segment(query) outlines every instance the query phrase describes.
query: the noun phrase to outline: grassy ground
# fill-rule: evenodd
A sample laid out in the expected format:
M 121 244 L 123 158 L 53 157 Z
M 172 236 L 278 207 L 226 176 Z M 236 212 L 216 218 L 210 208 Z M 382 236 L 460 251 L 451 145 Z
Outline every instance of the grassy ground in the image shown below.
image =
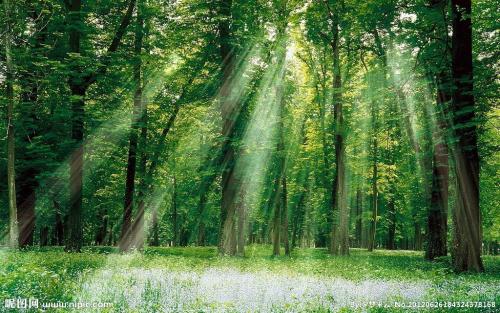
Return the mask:
M 39 299 L 39 306 L 44 302 L 108 302 L 114 305 L 109 309 L 88 309 L 82 311 L 128 312 L 360 312 L 426 311 L 424 309 L 409 310 L 395 307 L 396 303 L 410 305 L 426 305 L 430 302 L 445 304 L 457 301 L 456 305 L 468 307 L 443 308 L 437 311 L 497 312 L 500 305 L 500 257 L 484 256 L 486 272 L 479 274 L 455 274 L 448 269 L 449 258 L 444 258 L 436 262 L 423 261 L 422 253 L 406 251 L 377 251 L 370 253 L 352 248 L 350 257 L 329 256 L 323 249 L 296 249 L 290 258 L 284 257 L 273 258 L 269 257 L 272 248 L 264 246 L 249 246 L 244 257 L 234 258 L 218 257 L 215 248 L 147 248 L 143 254 L 136 253 L 123 255 L 108 247 L 88 248 L 82 254 L 68 254 L 57 248 L 15 252 L 4 249 L 0 251 L 0 311 L 16 311 L 4 308 L 4 299 L 33 298 Z M 496 309 L 471 308 L 479 304 L 467 302 L 495 302 Z M 47 310 L 51 312 L 68 312 L 70 308 Z

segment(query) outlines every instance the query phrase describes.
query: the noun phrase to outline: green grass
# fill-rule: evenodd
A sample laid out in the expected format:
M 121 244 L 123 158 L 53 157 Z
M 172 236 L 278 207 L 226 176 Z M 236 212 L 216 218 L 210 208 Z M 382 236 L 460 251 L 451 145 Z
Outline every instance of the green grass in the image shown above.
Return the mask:
M 323 249 L 298 249 L 293 252 L 291 257 L 270 257 L 271 246 L 247 246 L 245 257 L 219 257 L 215 247 L 155 248 L 146 248 L 144 253 L 120 254 L 113 247 L 87 247 L 82 254 L 65 253 L 59 248 L 49 248 L 20 251 L 0 250 L 0 312 L 3 308 L 4 299 L 21 297 L 42 299 L 46 301 L 71 301 L 76 299 L 77 295 L 86 294 L 84 283 L 99 281 L 103 273 L 111 273 L 112 281 L 108 282 L 126 291 L 125 286 L 136 286 L 141 283 L 135 281 L 141 274 L 125 275 L 127 273 L 152 273 L 152 277 L 158 273 L 190 273 L 201 274 L 211 269 L 232 270 L 243 273 L 265 273 L 290 277 L 310 277 L 321 280 L 343 279 L 357 283 L 372 280 L 403 282 L 407 284 L 419 283 L 429 284 L 430 290 L 425 299 L 437 301 L 495 301 L 500 306 L 500 257 L 483 256 L 486 272 L 458 274 L 452 272 L 449 268 L 449 258 L 443 258 L 436 262 L 430 262 L 423 260 L 422 252 L 377 250 L 371 253 L 357 249 L 351 249 L 351 256 L 331 256 Z M 155 312 L 155 304 L 161 299 L 162 291 L 153 280 L 145 280 L 143 288 L 143 300 L 152 308 L 137 311 L 146 311 Z M 110 293 L 108 300 L 119 302 L 113 307 L 117 311 L 135 311 L 125 305 L 126 297 L 116 299 L 116 293 Z M 316 312 L 324 311 L 320 305 L 309 309 Z M 293 307 L 288 308 L 276 308 L 276 312 L 289 310 L 293 312 Z M 372 312 L 397 310 L 370 308 Z M 200 312 L 204 312 L 205 303 L 200 303 Z M 228 303 L 228 312 L 235 312 Z M 220 309 L 220 304 L 214 304 L 215 309 Z M 470 308 L 471 313 L 478 310 Z

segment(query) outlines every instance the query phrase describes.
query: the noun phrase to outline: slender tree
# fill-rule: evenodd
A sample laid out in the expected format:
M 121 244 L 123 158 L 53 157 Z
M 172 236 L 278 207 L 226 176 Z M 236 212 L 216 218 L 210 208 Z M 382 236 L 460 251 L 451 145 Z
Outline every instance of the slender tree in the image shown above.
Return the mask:
M 129 145 L 126 174 L 126 178 L 124 200 L 123 218 L 120 239 L 120 251 L 128 251 L 132 246 L 134 238 L 140 234 L 135 234 L 132 230 L 132 213 L 133 209 L 137 163 L 137 154 L 140 124 L 142 120 L 143 111 L 142 70 L 142 56 L 144 20 L 141 8 L 141 1 L 138 0 L 136 12 L 136 25 L 134 47 L 134 51 L 133 78 L 135 86 L 133 110 L 130 133 L 129 131 Z
M 12 13 L 10 0 L 4 0 L 4 6 L 6 22 L 5 27 L 4 38 L 6 65 L 6 87 L 7 109 L 7 152 L 8 156 L 7 171 L 7 176 L 9 207 L 9 246 L 12 248 L 17 248 L 19 239 L 16 195 L 15 176 L 15 148 L 14 125 L 14 111 L 13 66 L 11 46 L 12 42 Z

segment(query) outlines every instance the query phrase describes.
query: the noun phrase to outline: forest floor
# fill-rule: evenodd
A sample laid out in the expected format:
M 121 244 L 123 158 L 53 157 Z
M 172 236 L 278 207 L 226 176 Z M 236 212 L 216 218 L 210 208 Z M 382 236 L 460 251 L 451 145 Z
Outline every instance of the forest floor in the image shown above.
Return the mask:
M 401 305 L 424 305 L 455 303 L 456 307 L 436 310 L 451 312 L 495 312 L 500 305 L 500 257 L 484 256 L 486 272 L 479 274 L 456 274 L 449 270 L 449 257 L 433 262 L 424 261 L 421 252 L 377 250 L 371 253 L 358 249 L 352 249 L 349 257 L 331 256 L 323 249 L 295 249 L 290 257 L 270 257 L 271 246 L 247 246 L 245 257 L 218 257 L 214 247 L 161 248 L 148 248 L 142 253 L 120 254 L 110 247 L 90 247 L 80 254 L 65 254 L 60 247 L 17 252 L 0 249 L 0 312 L 12 312 L 4 306 L 4 299 L 31 298 L 39 300 L 39 305 L 50 302 L 111 303 L 112 307 L 105 309 L 81 309 L 77 311 L 122 312 L 365 312 L 394 312 L 427 311 L 423 309 L 397 308 Z M 494 302 L 497 308 L 483 309 L 472 307 L 484 304 L 475 302 Z M 47 310 L 51 312 L 66 312 L 71 310 L 65 309 Z

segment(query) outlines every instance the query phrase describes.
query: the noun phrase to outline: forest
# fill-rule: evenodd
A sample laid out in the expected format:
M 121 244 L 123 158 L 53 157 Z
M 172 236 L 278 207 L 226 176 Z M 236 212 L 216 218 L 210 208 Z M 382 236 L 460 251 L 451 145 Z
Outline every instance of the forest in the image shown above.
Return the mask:
M 21 307 L 10 300 L 37 299 L 37 306 L 53 302 L 109 302 L 105 312 L 409 312 L 400 305 L 414 301 L 435 302 L 441 310 L 492 311 L 500 304 L 500 196 L 499 109 L 500 39 L 499 0 L 69 0 L 0 0 L 0 301 L 0 311 Z M 412 310 L 433 310 L 429 306 Z

